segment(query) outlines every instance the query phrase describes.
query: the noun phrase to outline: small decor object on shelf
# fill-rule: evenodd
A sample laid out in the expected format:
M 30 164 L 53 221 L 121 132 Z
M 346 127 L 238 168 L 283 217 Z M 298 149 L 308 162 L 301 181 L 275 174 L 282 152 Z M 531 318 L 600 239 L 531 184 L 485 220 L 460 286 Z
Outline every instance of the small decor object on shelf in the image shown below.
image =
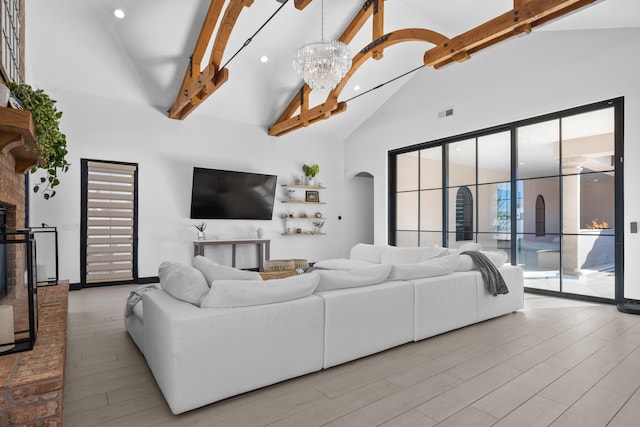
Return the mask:
M 308 218 L 308 216 L 307 212 L 303 210 L 300 214 L 300 217 L 303 218 Z
M 202 223 L 194 225 L 194 226 L 198 231 L 198 235 L 197 233 L 198 240 L 205 240 L 206 237 L 204 231 L 207 227 L 207 224 L 203 222 Z
M 302 233 L 302 229 L 301 228 L 297 228 L 296 230 L 296 234 L 300 234 Z
M 262 239 L 264 236 L 264 229 L 262 227 L 258 227 L 256 231 L 256 234 L 259 239 Z
M 8 106 L 8 102 L 11 95 L 11 91 L 10 90 L 6 85 L 2 84 L 0 84 L 0 107 L 6 107 Z
M 11 93 L 8 100 L 8 104 L 10 108 L 22 110 L 24 107 L 21 101 L 12 93 Z
M 301 175 L 299 175 L 295 177 L 295 184 L 298 185 L 304 185 L 304 177 Z
M 323 216 L 324 215 L 320 212 L 316 212 L 315 215 L 316 218 L 322 218 Z
M 306 199 L 305 197 L 306 202 L 319 202 L 319 192 L 317 191 L 306 191 Z
M 322 228 L 324 225 L 324 221 L 313 221 L 314 229 L 314 233 L 320 233 L 322 232 Z
M 309 186 L 314 186 L 315 182 L 314 180 L 315 176 L 319 173 L 319 166 L 318 164 L 314 164 L 310 166 L 304 164 L 302 168 L 306 178 L 306 184 Z

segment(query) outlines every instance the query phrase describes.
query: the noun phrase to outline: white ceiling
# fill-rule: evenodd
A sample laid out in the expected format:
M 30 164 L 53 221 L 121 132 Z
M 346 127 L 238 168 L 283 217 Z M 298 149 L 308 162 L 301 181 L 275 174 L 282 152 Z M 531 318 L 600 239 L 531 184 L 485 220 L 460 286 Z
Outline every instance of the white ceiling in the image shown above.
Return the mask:
M 90 0 L 29 0 L 26 4 L 28 82 L 45 89 L 62 89 L 152 106 L 165 113 L 174 101 L 209 3 L 205 0 Z M 259 126 L 266 130 L 276 119 L 302 84 L 291 65 L 293 54 L 300 44 L 320 37 L 321 1 L 315 0 L 302 11 L 297 10 L 290 0 L 242 52 L 229 63 L 229 80 L 191 115 L 206 115 Z M 506 0 L 390 0 L 385 2 L 385 32 L 412 27 L 427 28 L 453 37 L 511 9 L 513 2 Z M 354 76 L 339 100 L 346 100 L 422 64 L 423 53 L 433 45 L 413 42 L 394 46 L 386 50 L 382 61 L 368 61 Z M 637 27 L 640 23 L 640 3 L 636 0 L 603 0 L 537 30 L 549 31 L 623 27 Z M 303 132 L 318 132 L 331 138 L 344 139 L 372 114 L 408 80 L 411 76 L 403 78 L 348 103 L 347 111 L 329 120 L 311 126 Z M 227 61 L 281 4 L 275 0 L 255 0 L 252 6 L 243 11 L 232 33 L 223 61 Z M 365 1 L 361 0 L 325 0 L 325 38 L 337 37 Z M 350 45 L 353 54 L 371 42 L 371 26 L 368 22 Z M 123 9 L 127 16 L 122 20 L 116 19 L 111 12 L 117 8 Z M 325 98 L 312 93 L 311 107 Z M 269 61 L 264 64 L 259 61 L 260 55 L 268 55 Z M 362 88 L 358 93 L 352 89 L 357 83 Z M 505 43 L 519 43 L 516 38 Z

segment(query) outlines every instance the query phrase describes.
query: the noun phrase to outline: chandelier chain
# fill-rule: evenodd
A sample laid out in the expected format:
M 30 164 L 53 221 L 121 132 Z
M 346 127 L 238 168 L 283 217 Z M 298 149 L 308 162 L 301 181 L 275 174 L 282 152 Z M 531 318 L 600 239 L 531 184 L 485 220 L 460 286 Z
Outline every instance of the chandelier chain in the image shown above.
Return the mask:
M 324 41 L 324 0 L 321 0 L 321 40 Z

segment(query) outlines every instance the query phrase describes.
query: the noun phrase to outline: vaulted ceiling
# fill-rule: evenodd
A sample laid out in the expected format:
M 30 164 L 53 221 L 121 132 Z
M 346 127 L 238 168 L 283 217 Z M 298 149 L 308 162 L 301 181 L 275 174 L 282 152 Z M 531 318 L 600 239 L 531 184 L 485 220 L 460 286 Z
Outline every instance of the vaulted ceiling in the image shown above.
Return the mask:
M 27 5 L 27 55 L 28 79 L 40 87 L 77 92 L 152 106 L 165 116 L 175 100 L 210 2 L 203 0 L 110 0 L 72 1 L 28 0 Z M 290 0 L 238 54 L 234 56 L 252 36 L 281 6 L 282 0 L 254 0 L 251 6 L 242 11 L 231 33 L 222 61 L 228 70 L 228 81 L 196 109 L 191 115 L 209 116 L 259 126 L 267 132 L 302 86 L 302 81 L 292 68 L 293 54 L 302 43 L 320 38 L 321 4 L 319 0 L 311 1 L 302 11 L 294 7 L 294 0 Z M 363 95 L 348 102 L 348 110 L 332 119 L 311 126 L 305 130 L 340 139 L 346 138 L 404 84 L 411 78 L 412 73 L 368 93 L 363 93 L 422 65 L 425 51 L 434 46 L 421 42 L 407 42 L 387 48 L 381 61 L 368 61 L 358 69 L 340 95 L 339 102 Z M 406 28 L 425 28 L 452 38 L 512 9 L 513 0 L 387 0 L 385 4 L 384 33 Z M 636 0 L 600 0 L 574 13 L 546 24 L 535 31 L 559 31 L 640 26 L 640 3 Z M 364 0 L 324 0 L 324 38 L 337 38 L 364 4 Z M 349 44 L 353 55 L 372 42 L 372 24 L 370 19 Z M 328 93 L 311 92 L 309 106 L 323 103 Z M 416 72 L 447 72 L 447 68 L 461 65 L 455 63 L 438 70 L 423 68 Z M 122 8 L 127 16 L 119 21 L 112 13 L 115 8 Z M 517 37 L 502 43 L 518 43 Z M 260 61 L 261 55 L 270 58 L 264 63 Z M 501 49 L 499 43 L 491 49 Z

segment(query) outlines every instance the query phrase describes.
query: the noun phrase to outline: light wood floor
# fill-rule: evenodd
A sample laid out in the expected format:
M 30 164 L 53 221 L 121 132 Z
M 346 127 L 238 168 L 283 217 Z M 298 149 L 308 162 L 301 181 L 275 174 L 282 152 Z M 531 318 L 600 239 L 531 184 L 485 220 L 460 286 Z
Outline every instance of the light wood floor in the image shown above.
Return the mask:
M 113 426 L 379 426 L 389 427 L 410 426 L 634 426 L 640 426 L 640 316 L 619 313 L 614 306 L 583 303 L 526 294 L 524 310 L 416 343 L 412 343 L 356 361 L 232 398 L 177 416 L 171 414 L 143 358 L 122 327 L 124 302 L 131 286 L 82 290 L 70 293 L 68 350 L 65 382 L 64 427 Z

